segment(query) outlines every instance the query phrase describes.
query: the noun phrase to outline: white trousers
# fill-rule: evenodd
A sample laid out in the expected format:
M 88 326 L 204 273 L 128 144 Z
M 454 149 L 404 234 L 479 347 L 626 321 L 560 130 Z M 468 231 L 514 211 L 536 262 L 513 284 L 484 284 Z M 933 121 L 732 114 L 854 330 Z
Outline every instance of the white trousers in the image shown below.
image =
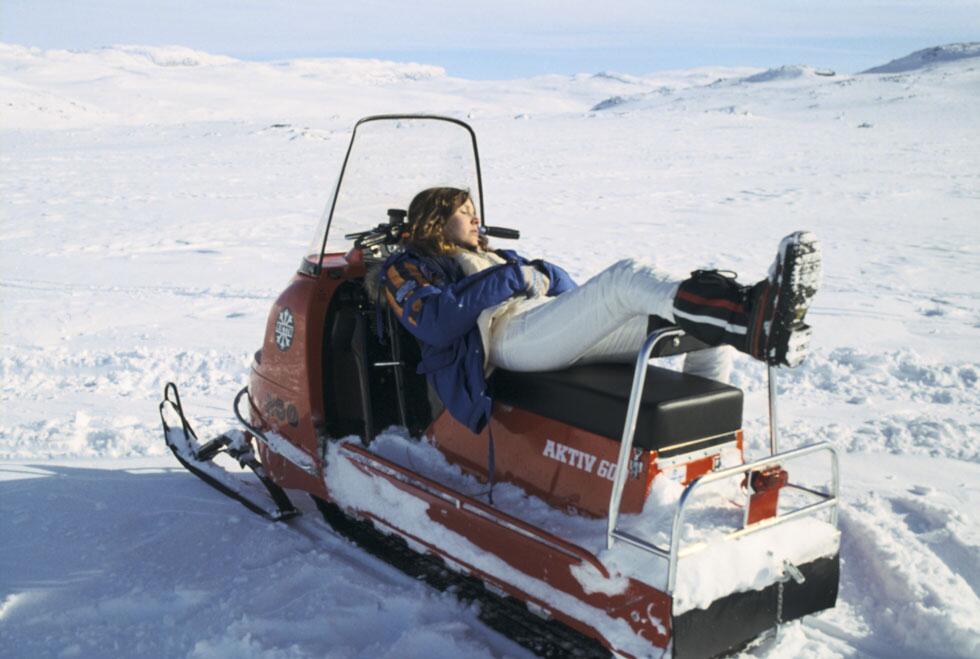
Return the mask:
M 673 304 L 680 280 L 649 264 L 627 258 L 611 266 L 580 286 L 537 306 L 495 322 L 491 330 L 489 360 L 495 366 L 516 371 L 558 370 L 576 364 L 599 362 L 634 363 L 647 335 L 648 315 L 656 315 L 674 323 Z M 686 354 L 683 368 L 685 372 L 724 382 L 729 382 L 732 362 L 731 347 L 719 346 Z

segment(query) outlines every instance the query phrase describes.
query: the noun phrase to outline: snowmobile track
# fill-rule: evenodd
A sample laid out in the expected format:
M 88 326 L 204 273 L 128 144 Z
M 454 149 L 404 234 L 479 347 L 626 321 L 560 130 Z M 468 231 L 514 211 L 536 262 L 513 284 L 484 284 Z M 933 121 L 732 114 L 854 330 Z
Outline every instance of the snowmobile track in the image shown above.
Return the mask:
M 318 509 L 331 527 L 370 554 L 376 556 L 410 576 L 423 581 L 440 591 L 450 591 L 461 601 L 466 603 L 479 602 L 479 619 L 491 628 L 542 657 L 610 658 L 612 654 L 596 641 L 554 620 L 547 620 L 531 612 L 523 602 L 510 596 L 499 595 L 489 590 L 481 580 L 450 570 L 439 557 L 414 551 L 399 537 L 381 532 L 369 521 L 352 518 L 334 504 L 313 496 Z

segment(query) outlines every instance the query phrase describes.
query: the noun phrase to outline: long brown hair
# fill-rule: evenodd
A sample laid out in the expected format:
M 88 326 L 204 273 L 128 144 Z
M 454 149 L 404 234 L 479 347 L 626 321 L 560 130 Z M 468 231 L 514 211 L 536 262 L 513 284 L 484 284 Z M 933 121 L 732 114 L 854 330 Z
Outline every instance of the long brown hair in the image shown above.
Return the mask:
M 452 214 L 471 198 L 469 191 L 464 189 L 448 187 L 436 187 L 423 190 L 414 197 L 408 209 L 408 235 L 404 242 L 406 246 L 426 256 L 434 256 L 450 254 L 459 250 L 459 246 L 449 241 L 445 236 L 444 230 Z M 488 245 L 486 237 L 481 235 L 479 239 L 480 248 L 486 249 Z

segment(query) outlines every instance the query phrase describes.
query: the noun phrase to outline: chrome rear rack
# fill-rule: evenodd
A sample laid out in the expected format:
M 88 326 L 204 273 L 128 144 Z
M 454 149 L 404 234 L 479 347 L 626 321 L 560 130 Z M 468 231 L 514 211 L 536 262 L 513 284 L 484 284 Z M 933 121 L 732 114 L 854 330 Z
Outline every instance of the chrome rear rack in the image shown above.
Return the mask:
M 685 333 L 680 328 L 673 326 L 656 330 L 649 335 L 638 354 L 609 506 L 607 528 L 607 548 L 611 550 L 616 540 L 621 541 L 668 561 L 667 593 L 674 594 L 679 558 L 691 555 L 705 548 L 707 544 L 701 543 L 681 549 L 681 532 L 687 504 L 696 490 L 710 483 L 821 452 L 829 453 L 831 464 L 831 480 L 829 490 L 825 492 L 790 483 L 786 486 L 818 497 L 818 501 L 777 516 L 761 520 L 723 536 L 720 541 L 737 538 L 826 510 L 830 510 L 830 523 L 837 527 L 839 503 L 839 462 L 835 448 L 826 441 L 779 453 L 777 433 L 775 367 L 768 366 L 770 456 L 757 460 L 708 473 L 690 482 L 680 496 L 673 518 L 669 547 L 665 548 L 617 528 L 620 507 L 634 441 L 638 416 L 649 363 L 652 355 L 668 341 L 677 346 Z

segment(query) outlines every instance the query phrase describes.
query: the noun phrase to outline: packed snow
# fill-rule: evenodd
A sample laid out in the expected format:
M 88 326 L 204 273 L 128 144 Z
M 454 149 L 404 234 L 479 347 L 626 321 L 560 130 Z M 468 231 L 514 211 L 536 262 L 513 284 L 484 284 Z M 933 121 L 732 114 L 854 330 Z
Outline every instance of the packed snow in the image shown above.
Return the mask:
M 808 317 L 814 327 L 813 352 L 800 368 L 779 372 L 781 446 L 830 441 L 842 457 L 841 595 L 836 608 L 783 627 L 781 635 L 745 650 L 747 657 L 980 656 L 980 314 L 980 150 L 978 44 L 955 44 L 886 64 L 886 71 L 831 75 L 817 64 L 773 63 L 772 69 L 710 68 L 626 76 L 611 72 L 496 82 L 456 79 L 437 66 L 372 60 L 243 61 L 180 47 L 123 46 L 73 53 L 0 44 L 0 319 L 0 656 L 381 657 L 524 657 L 527 652 L 480 624 L 475 611 L 402 575 L 326 530 L 309 501 L 296 496 L 303 517 L 271 525 L 182 470 L 164 445 L 156 409 L 166 380 L 175 380 L 200 437 L 232 427 L 231 400 L 244 383 L 272 301 L 296 269 L 334 184 L 352 126 L 364 114 L 414 111 L 447 114 L 472 123 L 481 145 L 487 223 L 521 229 L 520 252 L 556 261 L 582 281 L 623 256 L 650 258 L 680 274 L 705 265 L 737 270 L 747 282 L 764 275 L 780 237 L 796 228 L 816 231 L 824 249 L 824 284 Z M 761 457 L 767 449 L 764 371 L 739 357 L 733 383 L 745 389 L 747 457 Z

